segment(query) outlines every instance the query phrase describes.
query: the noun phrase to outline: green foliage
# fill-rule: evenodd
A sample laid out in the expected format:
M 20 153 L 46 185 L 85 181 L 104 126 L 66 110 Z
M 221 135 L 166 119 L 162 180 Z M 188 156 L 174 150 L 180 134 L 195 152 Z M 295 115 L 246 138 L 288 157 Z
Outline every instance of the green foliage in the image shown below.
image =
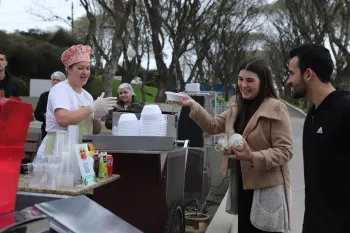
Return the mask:
M 69 32 L 62 28 L 59 28 L 55 31 L 44 31 L 37 29 L 29 29 L 27 32 L 23 31 L 17 31 L 17 34 L 24 35 L 24 36 L 33 38 L 39 40 L 43 41 L 48 42 L 51 44 L 56 45 L 60 47 L 69 47 L 75 44 L 83 43 L 82 42 L 82 41 L 78 39 L 73 35 Z
M 96 77 L 91 76 L 87 84 L 84 88 L 96 99 L 103 91 L 103 85 L 102 80 L 100 76 L 94 76 Z M 146 86 L 145 87 L 145 92 L 148 93 L 145 97 L 146 97 L 146 102 L 154 102 L 155 97 L 157 93 L 158 89 L 154 87 Z M 133 87 L 135 93 L 138 100 L 142 100 L 141 85 L 137 84 L 131 84 Z M 120 80 L 113 79 L 112 84 L 112 90 L 113 96 L 117 96 L 117 91 L 118 87 L 120 84 Z
M 303 112 L 308 113 L 310 108 L 312 107 L 312 104 L 308 101 L 304 100 L 306 99 L 302 99 L 300 100 L 295 104 L 294 105 L 298 108 L 302 110 Z
M 58 70 L 65 71 L 60 59 L 62 52 L 66 49 L 51 44 L 48 42 L 44 42 L 31 37 L 24 36 L 19 34 L 9 34 L 8 37 L 10 41 L 10 52 L 7 56 L 8 63 L 8 70 L 13 76 L 22 77 L 44 79 L 48 79 L 53 72 Z
M 24 91 L 23 95 L 27 95 L 29 92 L 28 88 L 30 79 L 50 79 L 51 74 L 56 71 L 60 71 L 64 72 L 64 67 L 61 61 L 61 55 L 64 50 L 73 45 L 81 42 L 68 32 L 61 28 L 60 28 L 55 31 L 44 31 L 37 29 L 31 29 L 26 32 L 22 31 L 18 31 L 8 34 L 4 31 L 0 31 L 0 51 L 5 52 L 8 62 L 7 70 L 12 76 L 17 77 L 21 80 L 21 84 Z
M 75 44 L 79 44 L 83 43 L 83 41 L 77 38 L 69 32 L 61 28 L 59 29 L 51 35 L 48 41 L 52 44 L 56 45 L 60 47 L 69 47 Z

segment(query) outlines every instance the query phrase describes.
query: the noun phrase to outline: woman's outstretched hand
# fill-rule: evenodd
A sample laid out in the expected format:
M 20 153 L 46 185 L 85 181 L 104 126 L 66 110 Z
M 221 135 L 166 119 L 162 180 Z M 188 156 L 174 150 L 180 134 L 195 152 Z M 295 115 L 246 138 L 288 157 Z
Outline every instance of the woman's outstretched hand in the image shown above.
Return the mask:
M 184 94 L 184 98 L 183 96 L 179 102 L 169 101 L 169 100 L 167 101 L 171 104 L 175 104 L 183 106 L 191 106 L 189 107 L 194 108 L 197 103 L 195 100 L 194 100 L 189 96 L 183 93 L 179 93 L 182 94 Z

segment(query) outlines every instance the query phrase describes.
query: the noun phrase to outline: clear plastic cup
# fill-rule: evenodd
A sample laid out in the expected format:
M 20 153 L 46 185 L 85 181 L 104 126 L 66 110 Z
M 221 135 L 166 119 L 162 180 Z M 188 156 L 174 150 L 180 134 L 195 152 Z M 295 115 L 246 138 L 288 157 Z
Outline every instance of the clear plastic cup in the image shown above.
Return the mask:
M 32 176 L 33 170 L 33 165 L 32 163 L 28 163 L 26 164 L 22 164 L 22 169 L 23 167 L 24 174 L 28 175 L 30 177 Z

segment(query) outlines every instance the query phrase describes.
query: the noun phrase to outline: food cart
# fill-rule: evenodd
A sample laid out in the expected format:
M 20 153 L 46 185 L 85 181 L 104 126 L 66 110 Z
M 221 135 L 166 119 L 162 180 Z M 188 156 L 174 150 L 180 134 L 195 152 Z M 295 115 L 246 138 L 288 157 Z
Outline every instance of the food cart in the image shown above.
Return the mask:
M 184 232 L 184 215 L 183 211 L 186 156 L 187 156 L 187 146 L 177 146 L 176 140 L 172 137 L 123 136 L 99 135 L 88 135 L 83 138 L 84 142 L 92 143 L 97 150 L 106 151 L 113 156 L 114 164 L 114 171 L 118 172 L 123 178 L 119 181 L 108 184 L 94 191 L 94 201 L 128 222 L 144 232 L 148 233 L 180 233 Z

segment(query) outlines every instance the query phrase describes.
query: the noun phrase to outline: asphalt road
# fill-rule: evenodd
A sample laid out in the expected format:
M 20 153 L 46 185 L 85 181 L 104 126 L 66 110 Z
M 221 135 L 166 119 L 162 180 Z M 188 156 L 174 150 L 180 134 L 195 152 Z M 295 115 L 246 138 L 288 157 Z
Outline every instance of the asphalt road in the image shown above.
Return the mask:
M 304 120 L 304 116 L 300 113 L 293 109 L 288 106 L 288 110 L 291 117 L 292 125 L 293 136 L 294 148 L 294 154 L 292 159 L 289 164 L 291 181 L 292 193 L 292 233 L 301 233 L 302 229 L 302 225 L 304 212 L 304 196 L 305 198 L 304 190 L 304 180 L 303 165 L 302 142 L 302 135 Z

